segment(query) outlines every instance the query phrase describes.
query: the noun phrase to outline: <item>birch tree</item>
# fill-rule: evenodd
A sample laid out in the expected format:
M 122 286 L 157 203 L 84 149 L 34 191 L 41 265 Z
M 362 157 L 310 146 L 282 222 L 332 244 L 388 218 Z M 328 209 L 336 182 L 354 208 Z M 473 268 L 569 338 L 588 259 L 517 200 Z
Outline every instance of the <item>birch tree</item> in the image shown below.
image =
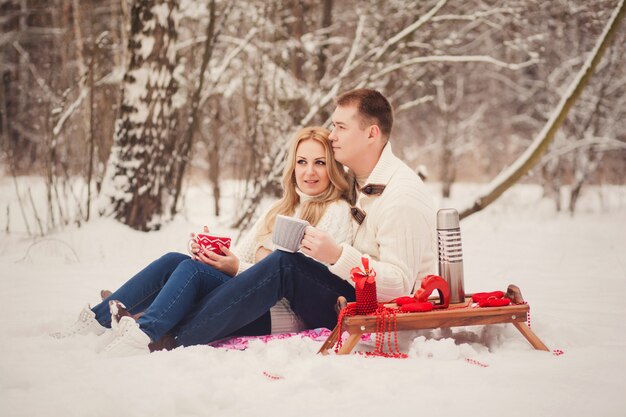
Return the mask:
M 178 86 L 174 74 L 177 62 L 175 43 L 177 38 L 178 4 L 177 0 L 136 0 L 132 7 L 129 40 L 130 59 L 124 77 L 122 91 L 122 101 L 112 149 L 108 165 L 104 196 L 108 199 L 109 207 L 115 218 L 135 229 L 145 231 L 159 229 L 174 188 L 171 182 L 172 164 L 176 151 L 174 146 L 176 135 L 176 110 L 172 101 Z

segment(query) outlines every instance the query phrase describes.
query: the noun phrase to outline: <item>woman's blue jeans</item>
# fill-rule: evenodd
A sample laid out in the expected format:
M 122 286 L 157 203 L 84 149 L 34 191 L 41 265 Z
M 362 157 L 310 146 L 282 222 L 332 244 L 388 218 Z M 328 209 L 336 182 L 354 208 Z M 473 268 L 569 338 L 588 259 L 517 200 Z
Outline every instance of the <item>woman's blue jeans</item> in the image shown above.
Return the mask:
M 189 256 L 178 253 L 168 253 L 153 262 L 133 277 L 104 301 L 92 309 L 96 313 L 96 318 L 104 327 L 111 327 L 111 318 L 108 300 L 120 300 L 132 314 L 143 312 L 142 316 L 137 320 L 142 330 L 153 340 L 157 340 L 182 320 L 195 303 L 215 288 L 231 278 L 209 266 L 193 260 Z
M 110 316 L 108 300 L 114 299 L 122 302 L 132 314 L 144 311 L 138 322 L 142 330 L 154 341 L 159 339 L 168 331 L 175 336 L 177 345 L 185 346 L 208 343 L 233 334 L 266 334 L 270 332 L 269 309 L 284 296 L 291 302 L 291 306 L 309 328 L 324 327 L 333 328 L 337 319 L 334 307 L 337 297 L 343 295 L 350 301 L 354 301 L 354 288 L 348 283 L 328 271 L 327 267 L 314 260 L 303 255 L 277 251 L 233 278 L 201 262 L 192 260 L 186 255 L 175 253 L 166 254 L 146 267 L 100 304 L 91 309 L 96 313 L 96 319 L 104 326 L 110 327 Z

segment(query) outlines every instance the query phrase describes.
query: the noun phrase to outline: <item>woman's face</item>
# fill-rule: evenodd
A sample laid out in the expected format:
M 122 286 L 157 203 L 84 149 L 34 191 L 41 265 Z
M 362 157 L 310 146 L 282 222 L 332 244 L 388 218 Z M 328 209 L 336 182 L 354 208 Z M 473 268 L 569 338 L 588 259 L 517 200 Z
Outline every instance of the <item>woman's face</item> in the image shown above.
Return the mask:
M 297 186 L 303 193 L 312 196 L 322 193 L 329 187 L 330 183 L 326 163 L 327 165 L 325 150 L 322 144 L 315 140 L 309 139 L 300 142 L 297 148 L 296 153 L 295 177 Z

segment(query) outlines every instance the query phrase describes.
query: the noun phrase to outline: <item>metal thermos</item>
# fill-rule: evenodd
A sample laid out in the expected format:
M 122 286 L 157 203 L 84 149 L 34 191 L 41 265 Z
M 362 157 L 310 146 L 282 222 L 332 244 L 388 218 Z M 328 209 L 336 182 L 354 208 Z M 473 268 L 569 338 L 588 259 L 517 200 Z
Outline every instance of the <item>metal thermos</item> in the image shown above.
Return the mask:
M 460 303 L 465 301 L 462 250 L 460 226 L 458 212 L 454 209 L 440 209 L 437 214 L 437 225 L 439 268 L 439 275 L 449 284 L 450 292 L 450 303 Z

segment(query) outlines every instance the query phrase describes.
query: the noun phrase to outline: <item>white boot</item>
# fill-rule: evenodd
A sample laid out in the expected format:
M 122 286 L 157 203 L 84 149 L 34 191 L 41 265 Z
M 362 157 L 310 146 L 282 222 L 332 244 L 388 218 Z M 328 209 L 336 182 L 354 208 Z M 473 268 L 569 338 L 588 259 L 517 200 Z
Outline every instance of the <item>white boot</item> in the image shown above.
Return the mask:
M 111 328 L 106 330 L 100 338 L 99 342 L 96 346 L 96 353 L 102 353 L 107 346 L 113 341 L 119 332 L 119 318 L 122 317 L 118 315 L 119 313 L 120 305 L 125 311 L 125 306 L 121 302 L 114 300 L 109 301 L 109 306 L 111 313 Z
M 150 338 L 140 329 L 138 324 L 132 317 L 124 316 L 119 321 L 115 336 L 108 345 L 102 349 L 101 354 L 108 357 L 116 357 L 137 355 L 142 354 L 146 354 L 150 352 L 149 348 Z
M 59 339 L 70 337 L 77 335 L 82 335 L 93 334 L 100 335 L 104 333 L 106 329 L 95 319 L 95 313 L 90 308 L 88 304 L 87 304 L 80 313 L 77 321 L 65 329 L 51 334 L 52 337 Z
M 95 344 L 95 349 L 96 353 L 101 353 L 104 349 L 107 346 L 111 343 L 116 336 L 117 334 L 117 329 L 112 329 L 114 328 L 109 329 L 107 328 L 105 332 L 98 338 L 98 341 L 96 345 Z

